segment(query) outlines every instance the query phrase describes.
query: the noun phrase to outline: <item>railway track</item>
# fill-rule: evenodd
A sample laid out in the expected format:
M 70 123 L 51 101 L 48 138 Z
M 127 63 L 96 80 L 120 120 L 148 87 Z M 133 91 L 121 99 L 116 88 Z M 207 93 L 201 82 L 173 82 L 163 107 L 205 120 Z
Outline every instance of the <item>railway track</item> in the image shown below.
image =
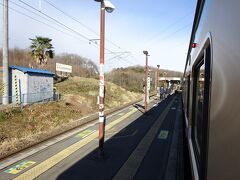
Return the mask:
M 33 143 L 27 145 L 11 153 L 4 155 L 6 156 L 1 157 L 0 162 L 2 162 L 8 159 L 13 159 L 15 155 L 21 154 L 25 154 L 25 151 L 27 151 L 30 149 L 38 149 L 38 147 L 55 138 L 58 139 L 59 136 L 64 136 L 62 139 L 55 142 L 56 143 L 66 138 L 64 135 L 69 134 L 74 131 L 80 129 L 78 128 L 83 128 L 93 123 L 97 123 L 98 117 L 98 112 L 84 117 L 80 119 L 67 124 L 68 125 L 64 125 L 64 128 L 60 127 L 59 127 L 52 133 L 48 135 L 42 135 L 42 137 L 37 141 Z M 116 112 L 123 110 L 128 107 L 132 105 L 142 101 L 142 98 L 137 100 L 120 106 L 115 108 L 106 110 L 105 113 L 106 116 L 114 114 Z M 2 169 L 14 163 L 9 162 L 9 165 L 1 167 L 0 165 L 0 169 Z M 152 97 L 156 94 L 151 94 L 150 97 Z M 27 155 L 25 156 L 30 156 L 26 153 Z

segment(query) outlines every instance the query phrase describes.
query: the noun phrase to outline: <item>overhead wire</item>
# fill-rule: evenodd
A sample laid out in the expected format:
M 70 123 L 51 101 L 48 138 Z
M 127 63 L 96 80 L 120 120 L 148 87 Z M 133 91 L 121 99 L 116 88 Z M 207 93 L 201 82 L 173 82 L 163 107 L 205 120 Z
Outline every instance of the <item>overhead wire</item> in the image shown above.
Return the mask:
M 169 38 L 175 37 L 173 35 L 177 34 L 179 32 L 185 29 L 191 25 L 192 25 L 192 21 L 191 23 L 189 23 L 181 27 L 175 31 L 166 36 L 161 39 L 159 39 L 159 41 L 163 41 Z M 154 45 L 150 45 L 150 46 L 147 47 L 149 48 Z
M 29 9 L 26 8 L 10 0 L 11 3 L 23 9 L 40 17 L 47 21 L 55 24 L 62 28 L 62 26 L 65 27 L 66 30 L 71 31 L 71 32 L 76 34 L 81 37 L 84 37 L 85 40 L 89 40 L 87 37 L 81 34 L 81 35 L 76 31 L 72 29 L 60 22 L 54 18 L 53 18 L 45 13 L 42 12 L 32 6 L 21 0 L 18 0 L 27 6 L 38 12 L 42 14 L 47 17 L 45 17 L 41 16 L 41 15 L 34 12 Z M 62 33 L 66 35 L 70 36 L 74 38 L 76 38 L 76 36 L 72 34 L 68 33 L 57 28 L 44 22 L 26 14 L 22 12 L 18 11 L 18 10 L 11 7 L 8 8 L 15 12 L 31 19 L 35 21 L 45 25 L 46 26 Z M 129 55 L 126 57 L 122 57 L 122 54 L 123 56 L 125 52 L 120 55 L 121 56 L 116 57 L 117 60 L 122 60 L 129 64 L 134 65 L 136 65 L 130 61 L 129 61 L 126 59 L 125 58 L 129 57 Z M 116 54 L 117 53 L 113 51 L 107 48 L 104 49 L 112 54 Z M 94 47 L 98 47 L 94 44 L 93 43 Z M 3 5 L 1 2 L 0 4 L 3 6 Z M 113 59 L 115 58 L 110 58 Z M 81 38 L 80 40 L 82 40 Z M 120 52 L 116 52 L 118 53 Z
M 52 2 L 48 0 L 43 0 L 48 4 L 62 13 L 71 19 L 78 23 L 85 28 L 99 37 L 100 36 L 99 33 L 98 33 L 94 30 L 80 21 L 75 17 L 71 15 L 65 11 L 61 9 L 56 5 Z M 127 51 L 125 50 L 118 45 L 107 38 L 106 37 L 106 41 L 113 45 L 119 49 L 123 51 Z
M 192 23 L 193 22 L 189 23 L 181 27 L 175 31 L 160 39 L 157 38 L 161 36 L 160 35 L 156 35 L 147 42 L 146 44 L 150 44 L 148 43 L 152 41 L 152 40 L 156 41 L 157 40 L 162 41 L 168 39 L 166 38 L 171 38 L 177 33 L 185 29 L 191 25 Z M 194 11 L 192 11 L 188 13 L 182 17 L 178 19 L 165 28 L 164 29 L 162 32 L 166 32 L 168 29 L 172 27 L 176 24 L 183 19 L 184 19 L 190 15 L 193 14 Z M 146 49 L 148 49 L 154 45 L 152 45 L 151 44 L 147 46 Z M 131 53 L 135 54 L 134 52 Z
M 20 2 L 29 7 L 45 16 L 50 19 L 62 26 L 66 28 L 68 30 L 76 34 L 89 42 L 90 39 L 84 35 L 73 29 L 62 23 L 56 19 L 52 17 L 45 13 L 44 13 L 41 11 L 32 6 L 25 2 L 21 0 L 19 0 Z M 114 52 L 107 48 L 104 49 L 109 52 L 114 53 Z M 97 45 L 93 44 L 94 47 L 97 47 L 95 46 Z
M 33 11 L 18 4 L 11 0 L 8 1 L 13 4 L 14 4 L 14 5 L 19 7 L 29 12 L 30 12 L 35 15 L 40 17 L 45 20 L 47 20 L 47 21 L 55 24 L 56 25 L 61 26 L 59 24 L 41 15 Z
M 160 36 L 167 31 L 172 27 L 187 17 L 193 14 L 194 11 L 190 11 L 190 12 L 179 18 L 175 21 L 169 25 L 165 28 L 164 29 L 161 33 L 158 33 L 153 36 L 152 37 L 151 39 L 144 43 L 148 44 L 152 41 L 155 41 Z
M 54 3 L 48 0 L 44 0 L 47 4 L 51 5 L 51 6 L 59 11 L 64 14 L 71 19 L 75 21 L 88 30 L 98 36 L 100 36 L 99 33 L 98 33 L 94 30 L 80 21 L 75 17 L 71 15 L 65 11 L 56 6 Z M 106 38 L 106 42 L 107 41 L 116 47 L 122 50 L 123 50 L 120 46 L 110 40 Z
M 88 30 L 95 34 L 99 36 L 99 34 L 91 28 L 86 25 L 78 20 L 78 19 L 71 15 L 59 8 L 53 3 L 51 1 L 45 0 L 44 1 L 51 6 L 59 11 L 65 15 L 69 18 L 75 21 Z
M 77 38 L 71 34 L 68 33 L 56 28 L 56 27 L 50 25 L 42 21 L 32 17 L 26 14 L 15 9 L 11 7 L 8 7 L 9 9 L 15 12 L 31 19 L 42 24 L 46 25 L 48 27 L 60 32 L 65 34 L 74 38 Z M 4 6 L 1 2 L 0 5 Z
M 192 24 L 192 23 L 193 22 L 189 23 L 181 27 L 175 31 L 166 36 L 159 40 L 164 40 L 170 37 L 173 37 L 173 35 L 183 30 L 188 27 Z
M 19 0 L 20 2 L 31 8 L 47 17 L 52 20 L 66 28 L 71 31 L 78 35 L 89 42 L 90 39 L 84 35 L 73 29 L 62 23 L 56 19 L 41 11 L 32 6 L 25 2 L 21 0 Z
M 59 26 L 60 24 L 60 27 L 63 26 L 69 31 L 70 31 L 85 39 L 89 41 L 89 38 L 76 31 L 60 22 L 54 18 L 53 18 L 45 13 L 42 12 L 32 6 L 21 0 L 18 0 L 27 6 L 31 8 L 49 18 L 49 19 L 46 18 L 28 9 L 14 3 L 16 5 L 44 19 Z M 25 14 L 12 8 L 12 10 L 27 17 L 32 19 L 49 27 L 63 33 L 75 38 L 73 35 L 65 32 L 56 28 L 55 27 L 48 24 Z M 190 24 L 187 25 L 181 28 L 167 36 L 162 39 L 163 40 L 167 38 L 184 29 L 190 25 Z M 120 59 L 125 61 L 126 62 L 130 63 L 128 64 L 133 64 L 133 63 L 125 59 L 124 60 L 122 56 L 118 56 L 117 59 L 118 60 Z M 109 49 L 105 48 L 105 50 L 113 54 L 117 54 Z M 85 28 L 89 28 L 90 31 L 96 33 L 94 34 L 99 34 L 90 28 L 86 26 Z M 122 49 L 117 44 L 116 46 L 120 49 Z M 46 2 L 49 0 L 43 0 Z M 131 53 L 134 58 L 132 51 Z M 72 16 L 68 14 L 69 13 L 66 13 L 70 16 Z M 81 25 L 85 26 L 84 24 Z M 73 15 L 72 18 L 74 18 Z M 78 19 L 74 20 L 77 21 L 77 20 Z M 79 23 L 81 23 L 80 20 Z M 94 47 L 96 47 L 95 44 Z M 124 58 L 126 58 L 125 56 Z M 113 59 L 112 57 L 111 59 Z M 50 19 L 52 20 L 49 20 Z
M 66 35 L 70 36 L 74 38 L 77 38 L 82 41 L 84 40 L 80 39 L 77 37 L 73 35 L 61 30 L 56 28 L 56 27 L 50 25 L 42 21 L 32 17 L 28 15 L 13 8 L 12 7 L 8 7 L 9 9 L 15 12 L 31 19 L 35 21 L 45 25 L 46 26 L 62 33 Z M 0 3 L 0 5 L 4 6 L 3 3 Z M 97 48 L 96 46 L 93 47 Z

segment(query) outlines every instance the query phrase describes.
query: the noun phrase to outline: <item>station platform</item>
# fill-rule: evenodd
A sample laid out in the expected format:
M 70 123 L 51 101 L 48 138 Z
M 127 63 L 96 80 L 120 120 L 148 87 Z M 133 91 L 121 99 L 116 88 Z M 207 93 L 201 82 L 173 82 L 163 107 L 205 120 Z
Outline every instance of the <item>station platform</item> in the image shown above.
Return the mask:
M 98 124 L 96 123 L 68 137 L 17 162 L 16 163 L 1 170 L 0 175 L 0 179 L 52 179 L 65 180 L 69 179 L 106 180 L 110 179 L 119 180 L 128 180 L 132 179 L 141 180 L 181 180 L 190 179 L 189 168 L 187 157 L 187 151 L 184 138 L 184 124 L 182 112 L 182 107 L 181 94 L 174 94 L 162 101 L 153 98 L 150 103 L 148 112 L 144 113 L 144 109 L 141 103 L 131 106 L 111 115 L 107 119 L 104 149 L 104 157 L 99 158 L 98 153 Z

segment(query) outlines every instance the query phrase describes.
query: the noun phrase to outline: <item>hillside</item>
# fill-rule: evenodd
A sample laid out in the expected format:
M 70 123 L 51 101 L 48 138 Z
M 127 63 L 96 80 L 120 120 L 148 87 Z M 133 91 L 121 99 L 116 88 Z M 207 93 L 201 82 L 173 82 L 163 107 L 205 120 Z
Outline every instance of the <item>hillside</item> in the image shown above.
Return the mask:
M 97 109 L 97 100 L 99 85 L 99 81 L 95 79 L 86 78 L 78 77 L 73 77 L 68 80 L 57 84 L 55 86 L 60 93 L 63 94 L 63 100 L 67 103 L 71 104 L 72 105 L 79 105 L 83 104 L 86 109 L 93 109 L 91 110 Z M 131 102 L 131 101 L 135 100 L 140 97 L 138 93 L 133 93 L 126 90 L 119 86 L 109 82 L 106 82 L 106 95 L 105 104 L 106 108 L 115 107 L 125 103 Z
M 40 139 L 41 135 L 47 136 L 57 128 L 75 121 L 84 116 L 99 111 L 96 103 L 98 92 L 98 80 L 88 78 L 72 77 L 69 80 L 56 84 L 57 91 L 61 93 L 61 100 L 57 102 L 40 103 L 29 106 L 25 106 L 21 112 L 19 109 L 8 109 L 0 112 L 0 158 L 6 153 L 17 149 L 23 147 L 28 144 L 34 143 Z M 141 98 L 141 94 L 130 92 L 112 83 L 106 83 L 106 110 Z
M 2 75 L 2 71 L 3 71 L 1 64 L 0 67 L 0 96 L 2 96 L 3 91 L 3 87 L 1 81 L 2 83 L 2 77 L 3 79 Z

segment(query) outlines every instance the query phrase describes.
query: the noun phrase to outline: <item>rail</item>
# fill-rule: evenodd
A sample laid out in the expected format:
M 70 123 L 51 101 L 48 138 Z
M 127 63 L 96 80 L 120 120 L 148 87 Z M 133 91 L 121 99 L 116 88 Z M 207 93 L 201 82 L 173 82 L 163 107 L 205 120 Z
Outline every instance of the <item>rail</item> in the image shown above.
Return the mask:
M 49 140 L 57 137 L 64 134 L 74 130 L 81 127 L 81 126 L 86 125 L 95 121 L 98 119 L 98 112 L 93 114 L 82 118 L 75 121 L 71 122 L 66 125 L 62 125 L 65 127 L 60 126 L 56 128 L 56 131 L 50 133 L 44 136 L 39 137 L 39 141 L 30 143 L 20 149 L 17 150 L 5 155 L 0 158 L 0 161 L 13 156 L 18 153 L 22 152 L 27 149 L 38 145 Z M 116 112 L 127 107 L 139 102 L 142 101 L 142 98 L 140 98 L 136 100 L 122 105 L 118 107 L 110 109 L 107 109 L 105 112 L 106 116 Z M 150 98 L 151 97 L 155 96 L 155 92 L 154 94 L 150 94 Z

